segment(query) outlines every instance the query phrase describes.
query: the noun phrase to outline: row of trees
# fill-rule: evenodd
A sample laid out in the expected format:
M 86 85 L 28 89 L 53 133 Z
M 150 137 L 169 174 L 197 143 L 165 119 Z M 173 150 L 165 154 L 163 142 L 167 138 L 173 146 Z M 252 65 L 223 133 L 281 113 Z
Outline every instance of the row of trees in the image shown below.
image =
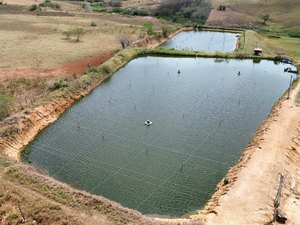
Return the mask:
M 211 0 L 167 0 L 163 2 L 162 2 L 156 11 L 155 14 L 157 16 L 172 20 L 175 22 L 181 22 L 180 20 L 188 19 L 189 20 L 197 22 L 204 22 L 208 17 L 212 8 L 212 5 Z

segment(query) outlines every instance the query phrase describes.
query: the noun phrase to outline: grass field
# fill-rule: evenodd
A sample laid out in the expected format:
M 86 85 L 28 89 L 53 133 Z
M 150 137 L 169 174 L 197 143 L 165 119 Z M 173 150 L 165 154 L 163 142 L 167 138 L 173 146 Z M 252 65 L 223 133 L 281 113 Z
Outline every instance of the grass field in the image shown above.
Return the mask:
M 38 69 L 50 69 L 58 67 L 69 61 L 72 61 L 86 56 L 98 54 L 122 48 L 117 38 L 121 36 L 126 36 L 133 41 L 139 37 L 140 28 L 138 23 L 134 19 L 123 22 L 122 20 L 116 21 L 107 17 L 80 17 L 76 16 L 72 17 L 53 17 L 45 16 L 41 17 L 28 15 L 15 15 L 5 14 L 0 16 L 0 46 L 1 50 L 0 55 L 0 69 L 11 69 L 21 67 L 26 67 Z M 87 32 L 79 42 L 67 40 L 62 33 L 70 29 L 79 27 L 83 28 Z M 93 27 L 90 25 L 93 20 L 97 26 Z
M 300 1 L 290 0 L 284 0 L 286 1 L 278 0 L 225 0 L 213 0 L 214 11 L 211 17 L 209 18 L 208 23 L 216 24 L 217 23 L 227 23 L 227 25 L 241 25 L 248 26 L 251 22 L 252 26 L 254 24 L 261 26 L 262 22 L 261 16 L 267 13 L 270 15 L 270 21 L 277 24 L 283 28 L 295 28 L 300 27 L 300 22 L 298 18 L 300 17 Z M 222 4 L 226 6 L 226 11 L 218 11 L 217 8 Z

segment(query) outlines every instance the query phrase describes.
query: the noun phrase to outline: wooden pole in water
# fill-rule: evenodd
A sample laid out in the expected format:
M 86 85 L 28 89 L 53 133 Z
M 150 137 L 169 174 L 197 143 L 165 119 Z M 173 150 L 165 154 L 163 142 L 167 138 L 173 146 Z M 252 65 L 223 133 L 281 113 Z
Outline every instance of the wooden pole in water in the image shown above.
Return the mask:
M 290 77 L 290 82 L 288 90 L 288 94 L 287 99 L 291 98 L 290 97 L 290 92 L 293 78 L 293 76 Z

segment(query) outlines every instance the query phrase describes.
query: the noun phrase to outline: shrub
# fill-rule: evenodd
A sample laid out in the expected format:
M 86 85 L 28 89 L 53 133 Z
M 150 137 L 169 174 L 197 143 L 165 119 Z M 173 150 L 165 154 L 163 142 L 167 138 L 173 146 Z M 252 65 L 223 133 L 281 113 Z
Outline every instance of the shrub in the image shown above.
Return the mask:
M 111 0 L 110 5 L 113 7 L 121 7 L 122 5 L 122 0 Z
M 91 21 L 91 22 L 90 26 L 94 27 L 97 26 L 97 25 L 95 21 Z
M 288 33 L 289 36 L 295 38 L 300 38 L 300 31 L 292 31 Z
M 60 9 L 61 8 L 59 4 L 55 3 L 53 3 L 49 0 L 45 0 L 44 2 L 39 4 L 39 6 L 44 7 L 49 7 L 55 9 Z
M 265 25 L 267 21 L 271 20 L 270 19 L 270 15 L 267 13 L 261 16 L 261 17 L 263 21 L 264 26 Z
M 9 116 L 12 107 L 14 102 L 14 98 L 10 96 L 4 95 L 0 95 L 0 120 L 8 116 Z
M 30 6 L 29 11 L 36 11 L 38 8 L 39 7 L 35 4 L 34 4 Z
M 101 73 L 108 74 L 110 73 L 110 68 L 106 65 L 102 66 L 99 68 L 99 69 Z
M 130 8 L 128 12 L 130 15 L 137 16 L 149 16 L 150 14 L 147 10 L 135 8 L 131 9 Z
M 68 31 L 64 31 L 63 34 L 64 35 L 66 36 L 66 39 L 70 39 L 71 35 L 71 31 L 69 29 Z
M 127 37 L 123 36 L 121 37 L 118 38 L 118 39 L 120 43 L 121 44 L 123 49 L 124 49 L 130 45 L 129 39 Z
M 85 33 L 85 30 L 82 28 L 76 28 L 66 31 L 64 31 L 63 34 L 64 35 L 66 36 L 66 39 L 70 39 L 71 37 L 75 37 L 74 38 L 78 43 L 82 37 Z
M 77 42 L 81 39 L 85 32 L 83 28 L 74 28 L 71 32 L 71 33 L 75 38 Z
M 150 22 L 145 22 L 143 25 L 143 26 L 146 31 L 148 35 L 152 35 L 154 32 L 154 24 Z
M 161 28 L 163 36 L 166 37 L 173 31 L 172 27 L 166 25 L 162 25 Z
M 224 5 L 219 5 L 219 6 L 218 10 L 221 11 L 225 11 L 226 10 L 226 6 Z
M 56 81 L 48 88 L 52 91 L 57 90 L 64 87 L 67 87 L 67 84 L 61 81 Z
M 227 177 L 225 177 L 223 181 L 224 185 L 226 185 L 230 183 L 230 179 Z

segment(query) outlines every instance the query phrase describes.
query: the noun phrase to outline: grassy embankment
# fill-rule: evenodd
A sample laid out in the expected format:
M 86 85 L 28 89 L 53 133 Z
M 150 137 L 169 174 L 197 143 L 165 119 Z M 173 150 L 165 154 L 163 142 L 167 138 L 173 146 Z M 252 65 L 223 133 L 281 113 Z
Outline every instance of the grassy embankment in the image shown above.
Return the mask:
M 155 224 L 152 220 L 144 217 L 139 213 L 122 207 L 118 204 L 101 197 L 92 196 L 84 192 L 77 191 L 66 185 L 60 183 L 52 179 L 33 168 L 25 165 L 17 165 L 5 159 L 0 156 L 0 224 L 17 224 L 25 220 L 24 224 L 106 224 Z

